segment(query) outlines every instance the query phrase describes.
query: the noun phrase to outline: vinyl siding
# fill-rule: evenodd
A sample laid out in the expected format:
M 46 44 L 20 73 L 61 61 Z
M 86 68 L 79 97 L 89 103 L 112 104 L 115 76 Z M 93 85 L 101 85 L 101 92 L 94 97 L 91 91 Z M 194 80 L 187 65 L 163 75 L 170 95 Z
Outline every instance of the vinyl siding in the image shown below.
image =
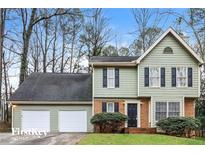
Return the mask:
M 128 98 L 137 97 L 137 67 L 120 67 L 119 70 L 119 88 L 103 88 L 103 68 L 101 68 L 97 67 L 99 68 L 94 68 L 94 97 L 116 97 L 120 98 L 124 97 Z
M 24 110 L 35 110 L 46 111 L 50 111 L 50 131 L 53 132 L 58 132 L 58 111 L 64 110 L 63 111 L 67 110 L 74 111 L 76 110 L 77 111 L 83 110 L 81 111 L 87 111 L 87 129 L 89 132 L 92 131 L 93 128 L 91 122 L 90 124 L 90 120 L 92 116 L 92 106 L 90 105 L 15 105 L 17 106 L 13 107 L 13 123 L 12 127 L 15 128 L 21 128 L 21 111 Z
M 198 64 L 194 58 L 181 46 L 179 42 L 177 42 L 175 38 L 169 34 L 143 59 L 139 65 L 139 96 L 157 96 L 161 95 L 169 97 L 170 96 L 180 97 L 181 96 L 194 97 L 198 97 L 199 91 L 199 79 L 198 68 L 199 70 Z M 181 67 L 192 67 L 193 71 L 193 86 L 191 87 L 178 88 L 174 87 L 171 86 L 171 68 L 174 67 Z M 155 88 L 148 87 L 144 87 L 144 67 L 152 67 L 150 66 L 165 67 L 165 87 Z M 173 54 L 163 54 L 163 49 L 168 46 L 173 49 Z

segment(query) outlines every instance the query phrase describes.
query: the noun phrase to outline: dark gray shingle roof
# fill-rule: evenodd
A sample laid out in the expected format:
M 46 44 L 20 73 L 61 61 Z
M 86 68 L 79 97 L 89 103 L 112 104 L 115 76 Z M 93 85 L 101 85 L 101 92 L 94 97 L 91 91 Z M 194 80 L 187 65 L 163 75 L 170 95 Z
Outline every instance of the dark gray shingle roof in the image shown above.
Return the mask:
M 90 62 L 130 62 L 138 59 L 140 57 L 138 56 L 93 56 L 92 58 L 91 56 Z
M 32 73 L 20 86 L 11 97 L 10 100 L 13 101 L 91 101 L 92 99 L 92 81 L 91 74 L 69 74 L 63 73 L 65 74 L 55 73 Z

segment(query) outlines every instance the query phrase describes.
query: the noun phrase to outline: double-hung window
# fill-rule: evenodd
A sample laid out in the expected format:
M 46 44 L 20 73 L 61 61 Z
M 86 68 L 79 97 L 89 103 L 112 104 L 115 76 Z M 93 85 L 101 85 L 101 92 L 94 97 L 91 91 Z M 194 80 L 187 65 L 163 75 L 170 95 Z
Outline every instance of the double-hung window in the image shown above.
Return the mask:
M 158 67 L 150 67 L 149 70 L 149 79 L 150 87 L 160 87 L 160 68 Z
M 107 112 L 109 112 L 113 113 L 114 111 L 114 102 L 108 102 L 107 105 Z
M 108 68 L 107 71 L 107 87 L 110 88 L 115 88 L 115 69 L 113 68 Z
M 186 87 L 187 85 L 187 68 L 185 67 L 177 67 L 176 70 L 176 83 L 177 87 Z
M 180 116 L 180 102 L 156 102 L 155 107 L 155 120 L 158 121 L 165 118 L 170 117 L 176 117 Z

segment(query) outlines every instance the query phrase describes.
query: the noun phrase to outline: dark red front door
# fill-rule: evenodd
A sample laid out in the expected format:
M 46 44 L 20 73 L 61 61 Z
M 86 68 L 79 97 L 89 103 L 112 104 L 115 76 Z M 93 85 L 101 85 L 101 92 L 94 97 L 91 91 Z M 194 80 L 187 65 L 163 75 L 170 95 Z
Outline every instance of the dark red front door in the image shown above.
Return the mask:
M 127 111 L 128 115 L 128 127 L 137 127 L 137 104 L 128 104 L 127 110 L 129 111 Z

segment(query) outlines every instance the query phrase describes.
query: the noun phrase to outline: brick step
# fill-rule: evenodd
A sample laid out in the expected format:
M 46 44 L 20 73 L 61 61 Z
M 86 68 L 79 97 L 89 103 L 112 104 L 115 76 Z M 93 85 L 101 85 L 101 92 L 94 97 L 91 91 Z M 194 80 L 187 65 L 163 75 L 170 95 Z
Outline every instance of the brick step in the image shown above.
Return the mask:
M 156 128 L 125 128 L 125 133 L 134 134 L 152 134 L 156 133 Z

